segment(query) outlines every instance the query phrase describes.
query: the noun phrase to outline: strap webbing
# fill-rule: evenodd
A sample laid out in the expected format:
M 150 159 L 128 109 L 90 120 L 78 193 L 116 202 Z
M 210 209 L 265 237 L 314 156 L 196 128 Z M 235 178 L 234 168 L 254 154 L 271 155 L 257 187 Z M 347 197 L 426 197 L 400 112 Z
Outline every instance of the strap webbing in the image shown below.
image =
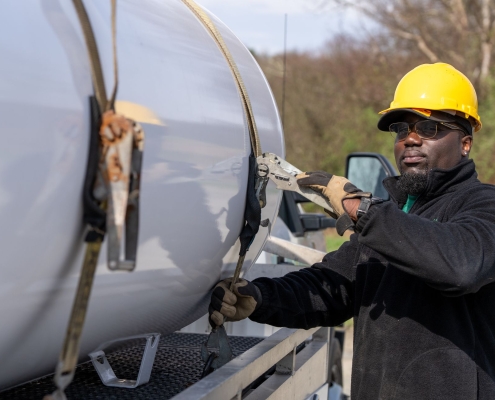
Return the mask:
M 78 360 L 80 341 L 87 311 L 88 304 L 104 233 L 95 227 L 90 225 L 90 230 L 96 231 L 96 235 L 88 234 L 86 238 L 86 250 L 78 285 L 63 345 L 55 373 L 55 383 L 57 388 L 52 395 L 45 396 L 45 399 L 65 399 L 64 390 L 72 381 Z M 100 109 L 98 114 L 113 108 L 118 84 L 118 76 L 116 46 L 116 0 L 111 0 L 112 38 L 113 44 L 114 79 L 114 86 L 111 99 L 107 99 L 101 63 L 96 42 L 89 18 L 82 0 L 72 0 L 80 22 L 87 47 L 90 63 L 92 77 L 96 100 Z M 102 205 L 102 209 L 106 210 L 106 201 Z M 92 118 L 92 123 L 95 123 L 95 118 Z
M 101 113 L 106 110 L 107 98 L 100 58 L 96 42 L 89 18 L 83 3 L 82 0 L 72 0 L 77 13 L 83 33 L 88 53 L 93 83 L 95 94 Z
M 247 122 L 252 148 L 252 153 L 249 158 L 249 166 L 248 187 L 246 195 L 246 206 L 244 216 L 244 225 L 239 237 L 241 245 L 239 256 L 230 288 L 232 290 L 240 275 L 247 251 L 259 229 L 261 216 L 261 207 L 254 191 L 256 171 L 256 158 L 262 155 L 261 147 L 254 115 L 250 101 L 249 96 L 237 66 L 222 36 L 211 19 L 197 3 L 193 0 L 182 0 L 191 10 L 202 23 L 207 30 L 212 36 L 225 58 L 232 73 L 241 98 L 242 103 Z
M 77 13 L 83 33 L 88 53 L 95 95 L 100 108 L 101 113 L 114 108 L 114 103 L 118 85 L 118 69 L 117 60 L 116 37 L 116 0 L 111 0 L 111 12 L 112 34 L 113 54 L 114 76 L 114 87 L 110 99 L 107 98 L 106 90 L 104 80 L 97 44 L 89 18 L 82 0 L 72 0 Z
M 244 217 L 244 225 L 240 235 L 241 247 L 232 285 L 236 282 L 240 274 L 246 253 L 248 249 L 259 229 L 261 217 L 261 207 L 254 191 L 256 172 L 256 158 L 262 155 L 260 142 L 254 115 L 248 94 L 240 73 L 234 60 L 223 38 L 212 20 L 194 0 L 182 0 L 185 5 L 192 11 L 214 39 L 225 58 L 233 75 L 237 87 L 240 95 L 247 122 L 252 146 L 252 153 L 249 158 L 249 168 L 248 187 L 246 195 L 246 207 Z
M 256 158 L 262 155 L 261 147 L 256 124 L 249 97 L 240 73 L 232 56 L 220 33 L 211 19 L 197 3 L 193 0 L 182 0 L 192 11 L 212 36 L 219 47 L 227 62 L 232 73 L 239 92 L 246 117 L 252 146 L 253 153 Z
M 118 88 L 118 64 L 117 49 L 116 26 L 116 0 L 111 0 L 111 13 L 112 35 L 112 52 L 113 56 L 114 78 L 114 85 L 113 90 L 111 96 L 108 100 L 106 111 L 115 109 L 115 100 Z
M 100 250 L 102 242 L 101 238 L 97 238 L 95 242 L 87 243 L 85 257 L 78 285 L 77 292 L 73 305 L 70 323 L 68 324 L 66 337 L 60 359 L 63 365 L 60 372 L 64 374 L 70 373 L 75 369 L 77 362 L 79 350 L 79 339 L 81 335 L 84 324 L 89 298 L 91 291 Z

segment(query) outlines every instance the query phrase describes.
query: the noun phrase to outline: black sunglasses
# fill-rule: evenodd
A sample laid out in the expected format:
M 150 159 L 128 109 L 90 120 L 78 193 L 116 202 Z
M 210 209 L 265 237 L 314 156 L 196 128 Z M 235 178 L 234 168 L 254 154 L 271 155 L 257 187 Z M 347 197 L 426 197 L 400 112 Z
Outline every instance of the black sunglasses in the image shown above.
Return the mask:
M 464 135 L 468 135 L 467 134 L 464 129 L 452 123 L 432 121 L 433 120 L 422 120 L 415 123 L 399 122 L 393 123 L 389 126 L 389 130 L 393 137 L 398 141 L 402 141 L 406 139 L 409 134 L 412 130 L 411 128 L 413 127 L 415 132 L 420 138 L 428 140 L 429 139 L 434 139 L 438 131 L 438 125 L 444 126 L 450 130 L 458 130 L 464 133 Z

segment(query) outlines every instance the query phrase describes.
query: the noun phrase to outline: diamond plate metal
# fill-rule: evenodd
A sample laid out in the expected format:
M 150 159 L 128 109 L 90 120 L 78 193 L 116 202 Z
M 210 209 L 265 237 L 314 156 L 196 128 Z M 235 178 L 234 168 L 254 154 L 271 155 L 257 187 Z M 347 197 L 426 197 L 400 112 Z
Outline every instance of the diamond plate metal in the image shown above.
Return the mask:
M 140 400 L 167 399 L 171 398 L 199 380 L 204 364 L 200 356 L 200 345 L 206 340 L 207 334 L 173 333 L 162 337 L 160 341 L 149 383 L 134 389 L 127 389 L 107 387 L 100 380 L 97 373 L 90 362 L 85 362 L 77 367 L 74 380 L 65 392 L 69 400 L 83 399 L 88 400 L 94 399 L 103 400 Z M 141 343 L 135 344 L 131 347 L 118 350 L 107 356 L 117 376 L 137 376 L 145 344 L 144 339 Z M 0 400 L 40 400 L 55 389 L 53 382 L 53 375 L 45 377 L 0 393 Z M 263 340 L 263 338 L 254 338 L 230 336 L 229 340 L 231 344 L 234 358 Z

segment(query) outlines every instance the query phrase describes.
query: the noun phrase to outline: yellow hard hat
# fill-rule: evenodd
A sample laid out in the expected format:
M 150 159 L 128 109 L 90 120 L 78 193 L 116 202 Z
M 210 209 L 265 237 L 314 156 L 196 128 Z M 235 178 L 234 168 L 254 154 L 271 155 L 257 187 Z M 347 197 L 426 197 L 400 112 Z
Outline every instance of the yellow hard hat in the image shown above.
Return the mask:
M 478 104 L 476 92 L 472 84 L 466 76 L 449 64 L 443 63 L 422 64 L 407 73 L 400 81 L 395 92 L 394 99 L 391 103 L 389 108 L 378 113 L 383 115 L 378 122 L 378 128 L 387 131 L 394 114 L 400 111 L 411 111 L 429 119 L 429 110 L 442 111 L 457 117 L 465 118 L 469 121 L 475 132 L 479 131 L 482 125 L 478 111 Z

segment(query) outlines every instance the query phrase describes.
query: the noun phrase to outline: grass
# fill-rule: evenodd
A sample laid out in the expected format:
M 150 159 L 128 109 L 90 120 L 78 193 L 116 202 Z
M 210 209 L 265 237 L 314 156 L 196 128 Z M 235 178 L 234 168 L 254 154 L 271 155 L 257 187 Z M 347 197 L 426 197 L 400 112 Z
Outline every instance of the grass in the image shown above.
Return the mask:
M 343 235 L 345 236 L 339 236 L 336 231 L 335 229 L 330 228 L 326 230 L 325 231 L 325 236 L 327 252 L 335 251 L 336 250 L 345 242 L 349 240 L 350 232 L 349 234 L 347 233 Z

